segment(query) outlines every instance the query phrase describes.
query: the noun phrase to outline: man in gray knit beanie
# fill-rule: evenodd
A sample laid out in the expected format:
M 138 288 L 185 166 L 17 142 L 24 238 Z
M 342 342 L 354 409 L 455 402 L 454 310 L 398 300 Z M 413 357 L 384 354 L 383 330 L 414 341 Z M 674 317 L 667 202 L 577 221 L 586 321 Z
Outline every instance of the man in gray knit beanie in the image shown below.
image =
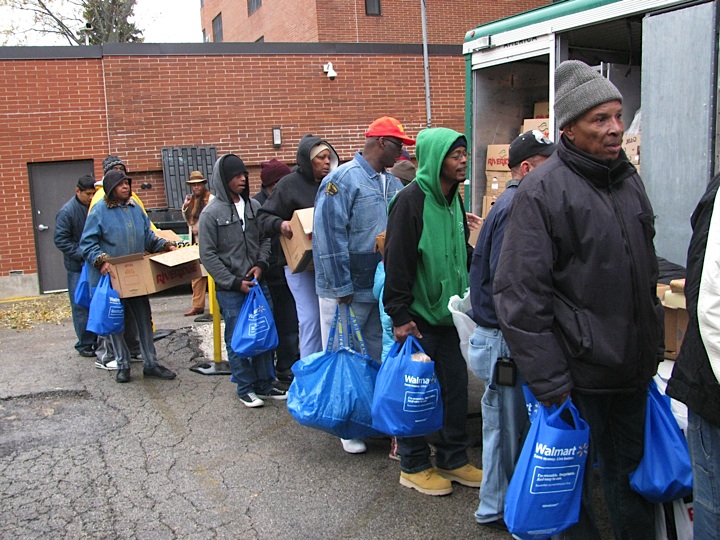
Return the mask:
M 553 155 L 526 175 L 514 195 L 493 284 L 495 308 L 501 330 L 519 372 L 543 406 L 559 405 L 570 398 L 590 427 L 590 455 L 596 456 L 614 538 L 645 539 L 654 528 L 654 506 L 630 488 L 629 474 L 638 468 L 644 452 L 644 420 L 649 384 L 664 354 L 663 313 L 655 291 L 659 270 L 653 244 L 655 215 L 638 173 L 622 151 L 622 96 L 615 86 L 587 64 L 573 60 L 562 62 L 555 72 L 555 114 L 562 134 Z M 564 539 L 600 538 L 593 519 L 592 466 L 587 462 L 578 523 L 563 532 Z

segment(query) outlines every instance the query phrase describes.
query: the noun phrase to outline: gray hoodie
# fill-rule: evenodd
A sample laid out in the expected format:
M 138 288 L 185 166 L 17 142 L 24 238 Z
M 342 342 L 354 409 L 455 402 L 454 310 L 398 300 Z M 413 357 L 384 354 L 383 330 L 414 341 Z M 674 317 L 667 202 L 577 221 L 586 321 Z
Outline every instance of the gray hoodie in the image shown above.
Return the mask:
M 239 216 L 227 185 L 229 179 L 224 176 L 223 162 L 231 153 L 220 157 L 215 163 L 212 176 L 209 182 L 211 192 L 215 195 L 202 212 L 199 221 L 199 244 L 201 261 L 219 289 L 240 291 L 242 280 L 253 266 L 258 266 L 264 273 L 267 269 L 270 250 L 270 239 L 263 237 L 258 226 L 256 215 L 261 203 L 248 197 L 249 189 L 247 185 L 241 196 L 245 202 L 244 216 Z

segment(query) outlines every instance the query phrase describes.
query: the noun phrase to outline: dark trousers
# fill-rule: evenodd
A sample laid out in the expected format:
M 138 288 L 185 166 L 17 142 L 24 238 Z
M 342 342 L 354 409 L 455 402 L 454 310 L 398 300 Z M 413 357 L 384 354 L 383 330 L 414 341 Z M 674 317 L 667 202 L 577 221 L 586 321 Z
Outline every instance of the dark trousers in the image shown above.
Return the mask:
M 277 273 L 272 266 L 266 274 L 267 278 L 266 283 L 272 299 L 273 315 L 278 333 L 279 343 L 275 351 L 276 360 L 275 373 L 289 370 L 300 357 L 299 346 L 299 331 L 295 300 L 287 284 L 282 266 Z
M 435 363 L 435 369 L 441 389 L 444 412 L 444 421 L 439 440 L 436 444 L 436 465 L 440 468 L 450 470 L 462 467 L 470 462 L 466 454 L 469 444 L 466 429 L 468 406 L 468 377 L 467 366 L 460 350 L 458 333 L 454 326 L 437 326 L 430 331 L 422 330 L 423 338 L 419 340 L 425 352 Z M 407 473 L 415 473 L 432 468 L 430 450 L 425 437 L 413 437 L 409 438 L 398 438 L 398 452 L 401 457 L 401 470 Z
M 629 474 L 637 468 L 644 451 L 644 422 L 648 391 L 643 389 L 629 393 L 587 394 L 573 392 L 572 398 L 584 420 L 589 424 L 591 449 L 584 479 L 580 518 L 579 523 L 560 534 L 562 538 L 600 539 L 592 506 L 592 457 L 597 459 L 603 490 L 615 539 L 621 540 L 654 538 L 654 506 L 631 488 L 629 482 Z

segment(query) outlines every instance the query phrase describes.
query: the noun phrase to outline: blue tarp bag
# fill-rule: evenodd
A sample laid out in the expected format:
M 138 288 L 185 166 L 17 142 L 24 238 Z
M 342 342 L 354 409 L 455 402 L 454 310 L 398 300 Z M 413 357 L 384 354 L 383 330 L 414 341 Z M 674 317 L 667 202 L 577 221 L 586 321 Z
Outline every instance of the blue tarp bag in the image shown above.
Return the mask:
M 234 352 L 242 357 L 253 357 L 265 352 L 271 351 L 277 347 L 279 342 L 276 326 L 271 310 L 260 285 L 257 280 L 253 279 L 255 286 L 251 287 L 242 305 L 231 340 L 231 346 Z
M 73 300 L 76 305 L 86 308 L 89 308 L 91 299 L 91 292 L 89 278 L 89 267 L 88 263 L 84 263 L 80 275 L 80 277 L 75 290 Z
M 288 392 L 287 409 L 299 424 L 318 429 L 345 439 L 383 436 L 372 425 L 371 406 L 379 365 L 370 358 L 356 320 L 351 308 L 346 305 L 347 331 L 343 323 L 339 305 L 336 311 L 325 351 L 312 354 L 297 361 L 292 367 L 294 378 Z M 338 339 L 338 348 L 333 350 L 336 334 Z M 360 350 L 352 349 L 351 339 Z
M 633 489 L 651 502 L 658 503 L 665 503 L 674 501 L 692 493 L 693 482 L 691 462 L 687 442 L 671 410 L 670 398 L 660 392 L 654 380 L 650 384 L 646 409 L 644 441 L 644 454 L 637 469 L 630 474 L 630 484 Z
M 441 396 L 441 389 L 435 371 L 435 363 L 431 361 L 417 361 L 411 356 L 415 353 L 422 353 L 427 358 L 419 342 L 411 334 L 403 344 L 395 342 L 379 369 L 372 404 L 372 426 L 379 431 L 393 436 L 402 437 L 424 436 L 440 430 L 443 425 L 443 406 Z
M 109 273 L 101 276 L 90 302 L 88 320 L 86 328 L 89 331 L 102 336 L 105 336 L 122 332 L 124 328 L 124 309 L 118 294 L 112 287 Z
M 507 491 L 504 512 L 504 519 L 509 531 L 518 538 L 536 540 L 549 538 L 578 522 L 585 466 L 589 448 L 589 428 L 569 397 L 561 406 L 540 406 L 528 433 Z M 560 416 L 572 421 L 572 425 Z

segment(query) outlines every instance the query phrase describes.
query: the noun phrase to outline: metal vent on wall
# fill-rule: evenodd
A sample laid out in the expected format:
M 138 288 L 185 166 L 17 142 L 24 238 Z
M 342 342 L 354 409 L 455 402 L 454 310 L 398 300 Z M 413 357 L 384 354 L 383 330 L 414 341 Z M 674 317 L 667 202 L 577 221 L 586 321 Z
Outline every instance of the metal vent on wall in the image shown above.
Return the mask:
M 191 172 L 196 170 L 201 172 L 205 178 L 209 180 L 212 173 L 213 166 L 217 158 L 217 151 L 215 146 L 183 146 L 177 147 L 162 148 L 162 158 L 164 182 L 168 207 L 178 209 L 182 207 L 185 196 L 189 191 L 185 183 Z

